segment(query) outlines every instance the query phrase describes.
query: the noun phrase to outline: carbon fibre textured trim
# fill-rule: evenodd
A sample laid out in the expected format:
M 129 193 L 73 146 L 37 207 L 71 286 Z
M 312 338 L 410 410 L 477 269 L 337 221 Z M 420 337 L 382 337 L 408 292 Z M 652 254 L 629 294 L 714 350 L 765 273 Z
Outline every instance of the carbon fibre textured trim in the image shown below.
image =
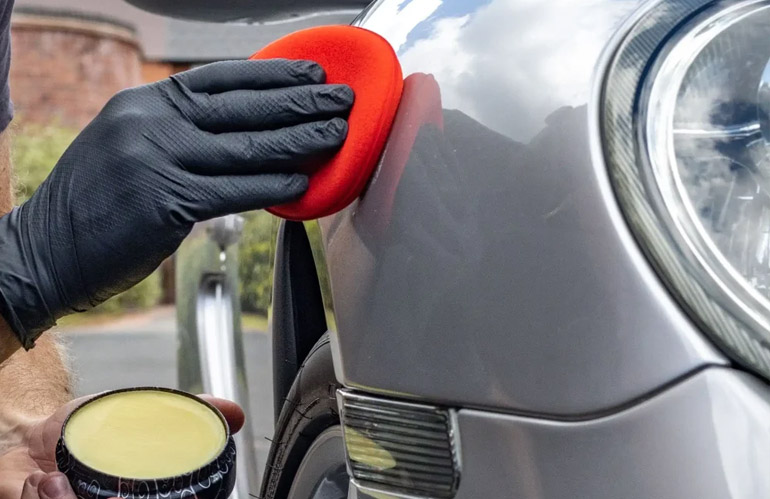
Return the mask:
M 432 406 L 388 400 L 383 398 L 360 395 L 346 390 L 338 390 L 338 400 L 343 428 L 349 472 L 358 483 L 376 489 L 419 497 L 451 498 L 455 496 L 460 476 L 460 469 L 456 425 L 451 411 Z
M 629 31 L 610 62 L 602 90 L 601 130 L 605 156 L 611 180 L 626 219 L 641 247 L 672 294 L 713 342 L 717 344 L 729 357 L 766 378 L 770 378 L 770 343 L 760 332 L 743 321 L 709 285 L 701 270 L 692 265 L 685 248 L 677 243 L 677 236 L 671 230 L 670 216 L 655 199 L 659 194 L 649 180 L 644 156 L 640 151 L 637 117 L 645 81 L 653 71 L 656 59 L 671 38 L 675 36 L 678 28 L 706 10 L 742 3 L 736 1 L 679 0 L 658 3 L 650 8 Z

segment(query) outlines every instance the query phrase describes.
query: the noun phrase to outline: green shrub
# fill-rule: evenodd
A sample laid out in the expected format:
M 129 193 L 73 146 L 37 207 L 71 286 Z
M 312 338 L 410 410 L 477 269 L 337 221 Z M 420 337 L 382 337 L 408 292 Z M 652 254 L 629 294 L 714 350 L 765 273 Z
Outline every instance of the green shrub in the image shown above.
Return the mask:
M 272 235 L 277 219 L 263 210 L 243 214 L 245 221 L 240 243 L 238 247 L 239 253 L 239 273 L 241 310 L 245 312 L 266 315 L 271 302 L 272 282 L 271 267 L 273 235 Z
M 77 135 L 77 131 L 65 128 L 50 125 L 22 124 L 12 139 L 12 162 L 16 176 L 16 182 L 17 204 L 26 201 L 48 175 L 59 158 Z
M 156 271 L 130 289 L 111 298 L 94 309 L 94 312 L 101 313 L 117 313 L 130 310 L 137 310 L 149 308 L 158 304 L 162 294 L 160 273 Z
M 17 202 L 19 204 L 27 200 L 48 175 L 62 154 L 77 135 L 77 131 L 52 125 L 22 124 L 14 135 L 12 142 L 12 159 L 15 173 Z M 160 273 L 156 271 L 147 278 L 132 288 L 114 297 L 97 307 L 94 312 L 118 313 L 127 310 L 148 308 L 158 304 L 162 294 Z

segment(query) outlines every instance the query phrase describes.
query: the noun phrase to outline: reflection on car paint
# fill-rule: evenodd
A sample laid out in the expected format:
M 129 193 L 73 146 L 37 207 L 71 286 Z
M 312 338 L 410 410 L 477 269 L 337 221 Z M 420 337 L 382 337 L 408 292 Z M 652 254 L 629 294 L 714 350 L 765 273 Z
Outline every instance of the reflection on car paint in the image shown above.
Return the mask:
M 407 89 L 379 168 L 360 201 L 339 214 L 321 221 L 334 299 L 343 382 L 385 393 L 400 393 L 435 401 L 562 415 L 588 414 L 628 402 L 670 379 L 707 363 L 724 362 L 697 332 L 650 271 L 625 243 L 609 212 L 617 209 L 614 199 L 605 197 L 589 149 L 588 108 L 594 69 L 609 38 L 638 2 L 628 1 L 530 2 L 496 0 L 479 2 L 443 2 L 433 9 L 413 7 L 413 2 L 377 2 L 359 18 L 359 25 L 377 30 L 396 46 L 408 82 L 418 72 L 436 80 L 441 119 L 410 120 L 415 104 L 431 97 L 409 98 L 418 86 Z M 388 149 L 409 135 L 415 138 L 406 155 L 390 154 Z M 401 18 L 413 29 L 405 37 L 400 30 Z M 381 202 L 392 195 L 391 206 Z

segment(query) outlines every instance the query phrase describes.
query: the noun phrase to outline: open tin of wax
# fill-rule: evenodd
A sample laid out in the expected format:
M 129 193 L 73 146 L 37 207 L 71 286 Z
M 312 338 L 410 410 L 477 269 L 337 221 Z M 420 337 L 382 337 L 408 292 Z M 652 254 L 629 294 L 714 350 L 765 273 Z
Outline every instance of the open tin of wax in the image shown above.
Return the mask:
M 78 498 L 85 499 L 105 499 L 116 497 L 131 499 L 196 497 L 200 499 L 225 499 L 232 493 L 235 484 L 236 450 L 227 422 L 217 408 L 195 396 L 181 391 L 164 388 L 139 387 L 106 392 L 88 400 L 73 411 L 64 422 L 56 450 L 57 468 L 67 476 Z

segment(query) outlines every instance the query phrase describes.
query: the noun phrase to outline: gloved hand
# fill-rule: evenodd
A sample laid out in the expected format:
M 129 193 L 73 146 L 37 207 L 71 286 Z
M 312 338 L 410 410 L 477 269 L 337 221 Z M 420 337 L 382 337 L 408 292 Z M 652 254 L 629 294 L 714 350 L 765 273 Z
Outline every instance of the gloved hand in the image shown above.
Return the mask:
M 301 174 L 339 149 L 347 134 L 346 116 L 353 102 L 353 91 L 345 85 L 324 85 L 325 75 L 319 65 L 303 60 L 223 61 L 187 71 L 157 83 L 126 90 L 116 94 L 66 151 L 48 178 L 28 201 L 0 220 L 0 312 L 27 349 L 38 335 L 66 314 L 91 308 L 140 281 L 176 250 L 196 222 L 227 214 L 263 208 L 297 199 L 307 189 L 307 178 Z

